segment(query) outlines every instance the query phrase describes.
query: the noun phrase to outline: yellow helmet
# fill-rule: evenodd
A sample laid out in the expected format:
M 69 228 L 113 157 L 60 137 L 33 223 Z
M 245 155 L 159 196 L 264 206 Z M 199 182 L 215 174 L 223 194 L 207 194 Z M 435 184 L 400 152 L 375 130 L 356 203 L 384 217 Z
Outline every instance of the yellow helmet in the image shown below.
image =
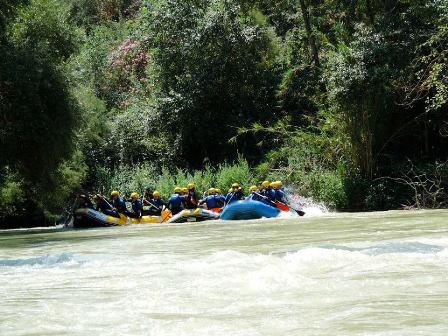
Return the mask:
M 216 189 L 212 188 L 209 188 L 207 192 L 208 195 L 210 195 L 216 192 Z
M 232 188 L 238 188 L 239 186 L 239 184 L 237 183 L 233 183 L 232 186 Z
M 268 185 L 272 188 L 276 188 L 276 183 L 274 182 L 272 182 Z
M 119 192 L 117 191 L 112 191 L 111 193 L 111 197 L 119 196 Z
M 215 190 L 216 193 L 221 194 L 222 193 L 221 189 L 217 188 Z
M 280 189 L 280 187 L 281 189 L 283 185 L 281 181 L 277 180 L 279 181 L 275 181 L 276 187 Z
M 161 196 L 160 192 L 156 190 L 156 191 L 153 192 L 153 197 L 160 197 Z
M 231 187 L 228 191 L 229 193 L 233 192 L 233 189 Z
M 184 193 L 188 193 L 188 189 L 189 188 L 185 187 L 180 190 Z
M 249 191 L 256 191 L 258 189 L 256 185 L 252 185 L 249 189 Z
M 187 189 L 190 190 L 195 188 L 195 184 L 194 183 L 190 183 L 187 185 Z
M 269 187 L 270 183 L 268 180 L 266 180 L 261 183 L 262 187 L 266 188 Z
M 179 187 L 175 187 L 174 192 L 175 193 L 181 193 L 182 191 L 183 190 Z
M 136 192 L 132 192 L 134 193 L 131 193 L 130 197 L 132 197 L 130 198 L 134 200 L 138 198 L 139 198 L 139 196 Z

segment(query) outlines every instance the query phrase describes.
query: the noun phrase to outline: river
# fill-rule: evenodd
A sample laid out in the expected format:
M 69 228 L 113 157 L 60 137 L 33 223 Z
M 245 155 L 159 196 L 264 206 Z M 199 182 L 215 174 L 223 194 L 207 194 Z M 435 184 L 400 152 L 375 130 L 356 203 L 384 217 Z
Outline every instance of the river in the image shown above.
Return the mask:
M 155 225 L 83 230 L 32 230 L 0 232 L 0 335 L 195 335 L 444 335 L 448 335 L 448 210 L 434 211 L 401 211 L 351 214 L 328 214 L 318 217 L 237 222 L 208 222 L 192 224 Z

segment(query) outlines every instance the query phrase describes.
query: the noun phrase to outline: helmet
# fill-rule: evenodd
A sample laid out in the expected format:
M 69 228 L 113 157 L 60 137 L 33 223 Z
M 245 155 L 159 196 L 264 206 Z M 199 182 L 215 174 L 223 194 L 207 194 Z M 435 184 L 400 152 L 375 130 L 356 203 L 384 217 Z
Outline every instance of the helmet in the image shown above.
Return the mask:
M 274 182 L 272 182 L 268 185 L 272 188 L 276 188 L 276 183 Z
M 154 191 L 153 193 L 153 197 L 160 197 L 161 195 L 159 191 Z
M 283 185 L 281 181 L 275 181 L 276 185 L 277 188 L 281 188 Z
M 188 188 L 185 187 L 180 190 L 184 193 L 188 193 Z
M 119 192 L 117 191 L 112 191 L 111 193 L 111 197 L 114 197 L 119 196 Z
M 210 195 L 216 192 L 216 189 L 212 188 L 209 188 L 207 192 L 208 195 Z
M 270 183 L 270 182 L 266 180 L 264 181 L 263 181 L 261 185 L 262 185 L 262 187 L 266 188 L 269 187 Z
M 190 183 L 187 185 L 187 189 L 190 190 L 195 188 L 195 184 L 194 183 Z
M 233 189 L 231 187 L 228 191 L 229 193 L 233 192 Z
M 183 190 L 179 187 L 175 187 L 174 192 L 175 193 L 181 193 L 182 191 Z
M 215 190 L 216 193 L 221 194 L 222 193 L 221 189 L 217 188 Z
M 232 188 L 238 188 L 239 186 L 239 184 L 237 183 L 233 183 L 232 186 Z
M 249 191 L 256 191 L 258 189 L 256 185 L 252 185 L 249 189 Z
M 139 196 L 136 192 L 132 192 L 134 193 L 131 193 L 130 197 L 132 197 L 130 198 L 134 200 L 138 198 L 139 198 Z

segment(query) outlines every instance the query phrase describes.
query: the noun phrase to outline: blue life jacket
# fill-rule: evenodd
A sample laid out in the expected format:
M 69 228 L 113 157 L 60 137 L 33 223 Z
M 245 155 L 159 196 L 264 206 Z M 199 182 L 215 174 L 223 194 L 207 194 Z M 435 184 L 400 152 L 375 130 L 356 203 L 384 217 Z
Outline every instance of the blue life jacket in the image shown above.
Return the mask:
M 178 211 L 182 209 L 183 208 L 182 204 L 184 199 L 180 195 L 176 193 L 177 194 L 172 194 L 168 200 L 168 208 L 172 211 Z
M 276 205 L 268 198 L 267 197 L 258 193 L 252 193 L 245 199 L 250 200 L 252 200 L 261 202 L 267 205 L 274 206 Z
M 119 213 L 125 213 L 126 211 L 126 206 L 125 201 L 120 197 L 115 198 L 117 199 L 112 199 L 110 203 L 111 203 L 114 208 L 116 208 Z
M 260 194 L 268 198 L 269 200 L 274 201 L 275 201 L 276 197 L 276 193 L 274 189 L 270 188 L 266 188 L 261 191 Z
M 241 191 L 237 191 L 235 192 L 230 192 L 226 195 L 225 202 L 227 204 L 229 204 L 235 201 L 237 201 L 245 198 Z
M 275 200 L 283 203 L 288 204 L 288 201 L 286 193 L 283 190 L 279 189 L 277 190 L 275 190 Z
M 138 213 L 142 211 L 143 209 L 142 202 L 138 199 L 136 200 L 131 203 L 133 212 L 137 214 Z
M 207 206 L 208 209 L 215 208 L 219 207 L 217 201 L 216 195 L 210 195 L 205 198 L 205 202 Z
M 152 204 L 156 206 L 156 207 L 161 209 L 165 204 L 163 200 L 160 198 L 156 199 L 152 199 L 151 202 Z
M 219 195 L 215 195 L 216 207 L 220 208 L 224 206 L 226 198 L 221 194 L 217 194 Z

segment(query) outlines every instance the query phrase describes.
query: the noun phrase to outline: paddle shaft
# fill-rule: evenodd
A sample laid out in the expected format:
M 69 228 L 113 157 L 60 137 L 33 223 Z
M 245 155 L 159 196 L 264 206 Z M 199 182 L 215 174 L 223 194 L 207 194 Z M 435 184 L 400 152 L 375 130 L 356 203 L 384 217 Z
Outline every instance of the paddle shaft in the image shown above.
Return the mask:
M 277 202 L 288 207 L 293 210 L 296 211 L 297 214 L 299 214 L 299 216 L 304 216 L 305 214 L 305 212 L 304 211 L 293 208 L 290 206 L 282 202 L 277 200 Z M 274 202 L 267 197 L 260 194 L 256 192 L 252 192 L 255 194 L 263 198 L 268 200 L 272 203 L 275 204 L 275 202 Z

